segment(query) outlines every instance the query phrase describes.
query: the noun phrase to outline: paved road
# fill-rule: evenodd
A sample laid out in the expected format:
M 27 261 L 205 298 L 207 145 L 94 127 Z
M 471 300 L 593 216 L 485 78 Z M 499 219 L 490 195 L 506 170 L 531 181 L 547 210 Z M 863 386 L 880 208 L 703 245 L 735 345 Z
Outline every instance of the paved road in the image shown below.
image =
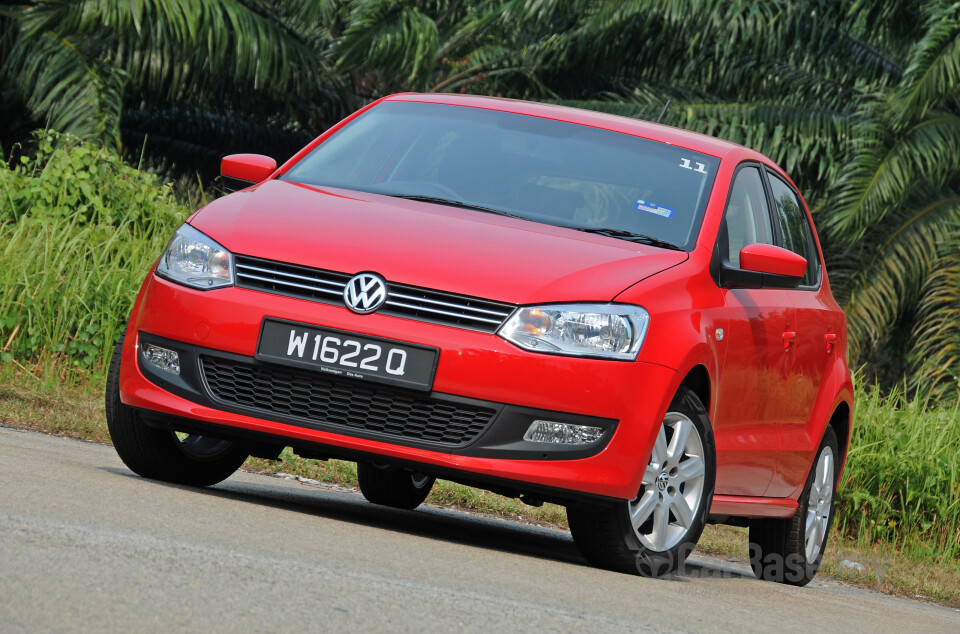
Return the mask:
M 907 626 L 916 631 L 960 631 L 960 612 L 815 580 L 806 590 L 757 582 L 746 568 L 700 557 L 683 578 L 650 581 L 586 567 L 567 533 L 431 507 L 413 512 L 385 510 L 366 503 L 359 494 L 307 486 L 270 477 L 239 473 L 212 489 L 199 490 L 144 480 L 127 471 L 110 447 L 0 427 L 0 631 L 231 631 L 322 630 L 351 627 L 367 630 L 499 629 L 700 631 L 721 630 L 894 631 Z

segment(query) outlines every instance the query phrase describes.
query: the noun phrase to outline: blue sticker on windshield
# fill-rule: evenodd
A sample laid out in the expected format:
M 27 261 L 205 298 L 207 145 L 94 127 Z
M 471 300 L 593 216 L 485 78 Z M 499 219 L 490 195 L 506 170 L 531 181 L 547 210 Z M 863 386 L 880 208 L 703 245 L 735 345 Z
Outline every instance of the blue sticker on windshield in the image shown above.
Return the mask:
M 669 208 L 644 200 L 637 200 L 636 205 L 636 209 L 657 215 L 664 218 L 669 219 L 673 217 L 674 209 Z

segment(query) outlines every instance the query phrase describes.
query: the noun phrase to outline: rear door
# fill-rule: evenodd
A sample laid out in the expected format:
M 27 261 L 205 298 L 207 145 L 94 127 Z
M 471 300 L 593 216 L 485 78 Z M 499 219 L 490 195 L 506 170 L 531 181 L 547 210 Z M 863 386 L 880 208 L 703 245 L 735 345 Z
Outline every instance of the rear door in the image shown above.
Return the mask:
M 838 330 L 841 326 L 837 308 L 821 283 L 822 271 L 821 260 L 807 212 L 797 192 L 785 181 L 770 170 L 766 170 L 780 245 L 806 258 L 808 262 L 807 272 L 799 287 L 788 292 L 797 311 L 795 328 L 796 338 L 792 345 L 793 366 L 790 371 L 780 422 L 780 441 L 783 449 L 776 473 L 765 495 L 773 497 L 792 497 L 804 484 L 819 438 L 812 437 L 818 433 L 824 421 L 814 421 L 810 418 L 826 368 L 832 357 Z
M 722 334 L 725 354 L 719 375 L 714 427 L 718 459 L 716 493 L 724 495 L 763 496 L 778 467 L 780 447 L 779 423 L 793 358 L 789 344 L 785 346 L 784 335 L 792 332 L 796 324 L 796 313 L 791 304 L 790 289 L 760 288 L 761 275 L 738 268 L 741 247 L 755 243 L 775 244 L 775 232 L 762 165 L 747 163 L 740 166 L 735 176 L 716 247 L 714 269 L 723 294 L 726 325 Z

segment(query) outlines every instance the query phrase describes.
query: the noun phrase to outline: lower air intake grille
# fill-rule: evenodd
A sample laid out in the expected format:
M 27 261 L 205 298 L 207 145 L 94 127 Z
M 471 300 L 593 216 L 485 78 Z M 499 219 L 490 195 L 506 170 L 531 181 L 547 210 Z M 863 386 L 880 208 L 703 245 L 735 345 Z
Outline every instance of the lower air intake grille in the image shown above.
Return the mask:
M 263 366 L 215 357 L 201 356 L 202 372 L 211 395 L 219 401 L 264 413 L 268 419 L 271 415 L 294 419 L 313 427 L 348 433 L 352 430 L 382 434 L 417 441 L 422 441 L 450 446 L 462 446 L 474 440 L 488 425 L 496 413 L 493 409 L 431 398 L 425 395 L 400 389 L 330 379 L 314 373 L 271 366 Z

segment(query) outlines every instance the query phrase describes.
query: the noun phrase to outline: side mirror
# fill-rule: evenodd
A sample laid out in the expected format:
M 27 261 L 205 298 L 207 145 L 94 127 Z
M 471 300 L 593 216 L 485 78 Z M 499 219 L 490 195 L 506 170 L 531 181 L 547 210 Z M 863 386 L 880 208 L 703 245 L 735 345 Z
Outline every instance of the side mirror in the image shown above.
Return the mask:
M 236 191 L 263 181 L 271 175 L 277 168 L 276 160 L 267 156 L 256 154 L 235 154 L 226 156 L 221 160 L 221 174 L 223 188 L 228 192 Z
M 806 273 L 807 269 L 807 259 L 789 250 L 773 245 L 756 243 L 745 246 L 740 250 L 740 269 L 757 272 L 764 274 L 763 286 L 795 286 Z

